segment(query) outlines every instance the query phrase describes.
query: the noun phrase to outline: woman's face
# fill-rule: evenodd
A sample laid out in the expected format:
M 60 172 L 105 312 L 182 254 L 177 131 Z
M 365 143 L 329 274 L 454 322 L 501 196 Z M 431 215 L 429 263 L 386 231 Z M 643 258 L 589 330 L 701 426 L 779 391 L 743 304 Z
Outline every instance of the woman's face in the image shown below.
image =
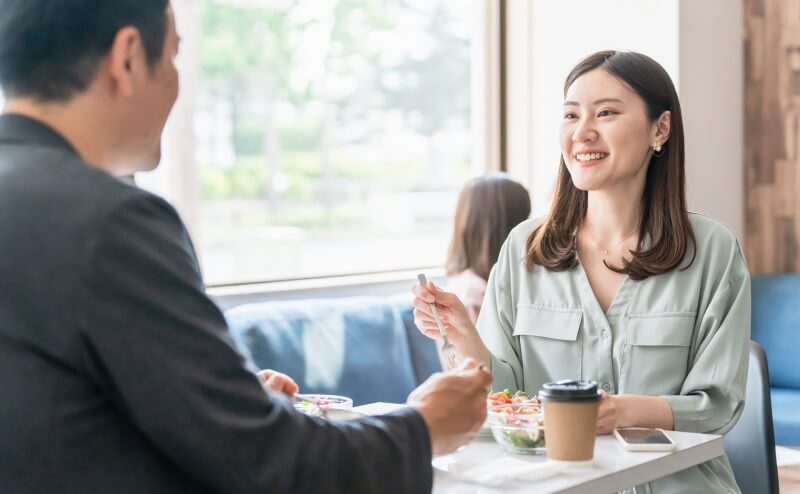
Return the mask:
M 658 139 L 661 144 L 665 141 L 663 128 L 659 131 L 658 121 L 649 122 L 645 103 L 642 98 L 626 85 L 605 70 L 595 69 L 580 76 L 569 88 L 564 103 L 560 137 L 562 155 L 575 186 L 581 190 L 594 191 L 625 188 L 634 186 L 643 187 L 653 145 Z

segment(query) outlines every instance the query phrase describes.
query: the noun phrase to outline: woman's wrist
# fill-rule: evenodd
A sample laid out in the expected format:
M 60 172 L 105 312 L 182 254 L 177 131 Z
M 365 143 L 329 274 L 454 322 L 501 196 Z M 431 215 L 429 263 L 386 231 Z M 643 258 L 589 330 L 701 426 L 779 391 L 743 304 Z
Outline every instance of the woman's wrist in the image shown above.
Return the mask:
M 471 337 L 468 345 L 470 356 L 481 364 L 490 365 L 491 361 L 491 354 L 478 333 L 476 329 Z
M 613 395 L 612 397 L 615 403 L 616 413 L 616 427 L 620 428 L 633 427 L 648 427 L 672 430 L 674 426 L 671 408 L 668 401 L 662 397 L 641 395 L 623 395 Z
M 635 422 L 630 416 L 630 411 L 629 402 L 630 395 L 613 395 L 609 397 L 615 402 L 616 416 L 616 421 L 615 428 L 621 428 L 632 427 Z
M 470 357 L 480 363 L 490 365 L 491 354 L 481 338 L 475 326 L 469 321 L 455 338 L 451 337 L 452 342 L 456 347 L 462 358 Z

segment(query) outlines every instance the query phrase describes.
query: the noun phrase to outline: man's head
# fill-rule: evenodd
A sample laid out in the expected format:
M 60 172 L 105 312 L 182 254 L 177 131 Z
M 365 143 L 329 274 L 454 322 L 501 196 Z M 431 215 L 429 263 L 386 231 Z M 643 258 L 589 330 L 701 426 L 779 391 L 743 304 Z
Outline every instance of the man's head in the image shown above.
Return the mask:
M 160 158 L 160 135 L 169 112 L 177 96 L 178 80 L 173 60 L 177 50 L 178 41 L 169 0 L 0 0 L 0 86 L 9 102 L 9 110 L 33 108 L 35 116 L 54 116 L 54 123 L 66 124 L 57 129 L 78 141 L 82 139 L 80 127 L 95 125 L 98 153 L 86 152 L 86 160 L 105 161 L 96 164 L 124 174 L 155 166 Z

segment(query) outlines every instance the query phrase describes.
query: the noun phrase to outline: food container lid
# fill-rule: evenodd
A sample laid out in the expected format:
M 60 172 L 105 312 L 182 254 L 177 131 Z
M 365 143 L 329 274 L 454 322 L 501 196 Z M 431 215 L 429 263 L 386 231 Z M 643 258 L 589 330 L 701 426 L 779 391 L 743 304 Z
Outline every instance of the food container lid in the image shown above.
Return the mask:
M 543 384 L 543 389 L 539 391 L 538 395 L 542 400 L 559 401 L 596 401 L 600 399 L 600 394 L 598 391 L 597 383 L 593 381 L 573 380 L 562 380 Z

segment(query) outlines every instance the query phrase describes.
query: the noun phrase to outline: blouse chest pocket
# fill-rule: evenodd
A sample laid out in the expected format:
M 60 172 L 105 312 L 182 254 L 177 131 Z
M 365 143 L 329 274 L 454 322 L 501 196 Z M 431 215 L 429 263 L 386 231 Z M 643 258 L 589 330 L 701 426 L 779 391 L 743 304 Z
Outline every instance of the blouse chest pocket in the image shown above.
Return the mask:
M 525 388 L 538 390 L 542 383 L 563 379 L 581 379 L 581 345 L 578 337 L 583 313 L 580 309 L 554 309 L 531 306 L 518 306 L 513 336 L 519 340 L 520 355 L 526 378 L 534 375 L 537 382 L 525 382 Z
M 621 377 L 622 385 L 619 392 L 638 394 L 657 395 L 668 395 L 679 394 L 688 371 L 688 363 L 696 314 L 688 312 L 665 314 L 630 315 L 625 333 L 625 343 Z

